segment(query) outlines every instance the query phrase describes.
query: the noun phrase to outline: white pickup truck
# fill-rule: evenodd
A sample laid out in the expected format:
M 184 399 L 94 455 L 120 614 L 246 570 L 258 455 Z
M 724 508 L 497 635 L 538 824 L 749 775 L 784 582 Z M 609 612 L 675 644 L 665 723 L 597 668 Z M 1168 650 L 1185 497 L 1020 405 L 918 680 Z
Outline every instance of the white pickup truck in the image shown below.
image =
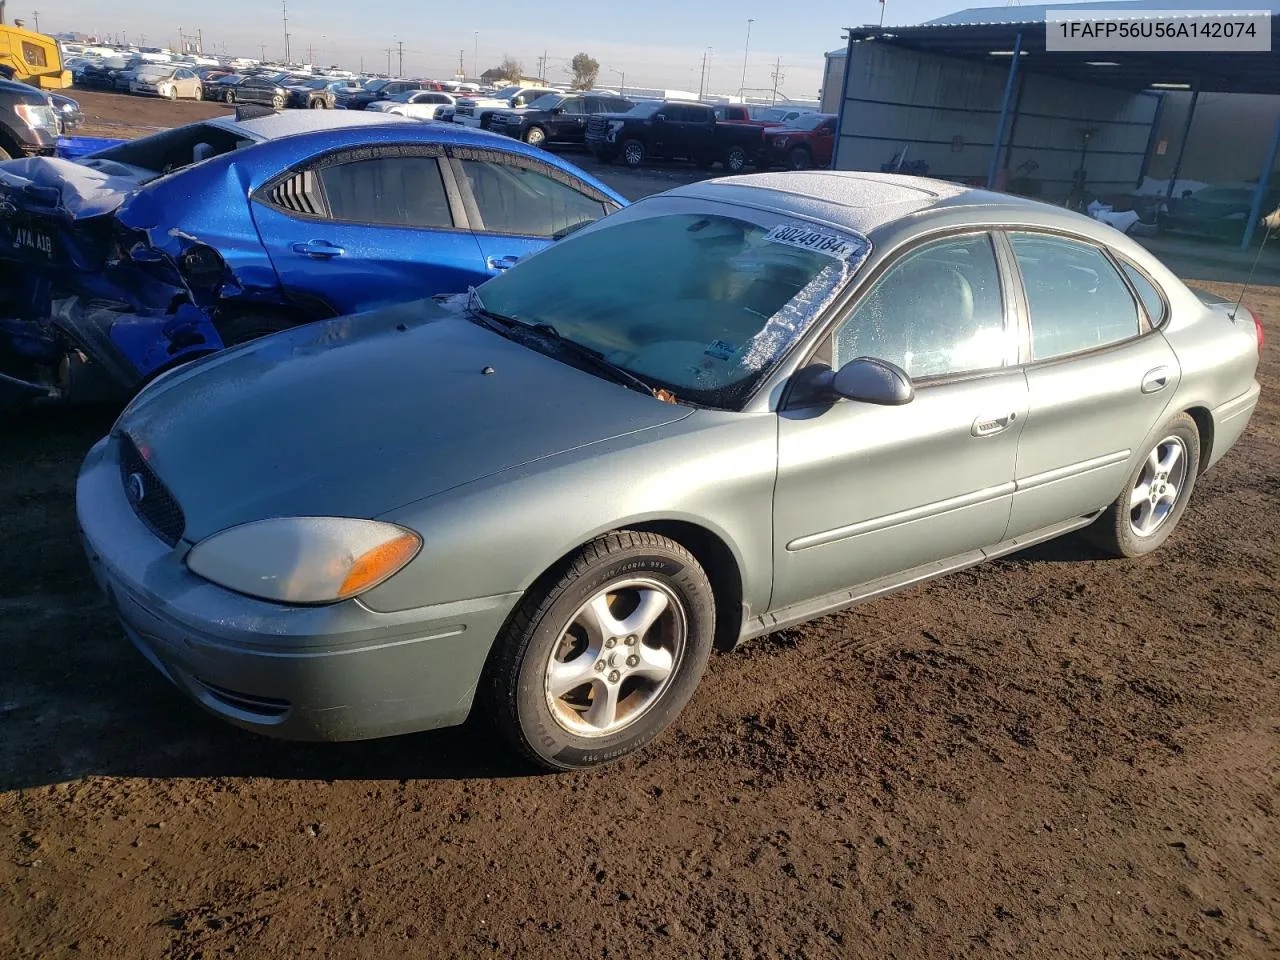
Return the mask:
M 526 86 L 509 86 L 499 90 L 491 97 L 484 98 L 472 97 L 459 97 L 455 106 L 454 122 L 488 130 L 490 120 L 494 112 L 525 106 L 544 94 L 560 92 L 550 88 Z

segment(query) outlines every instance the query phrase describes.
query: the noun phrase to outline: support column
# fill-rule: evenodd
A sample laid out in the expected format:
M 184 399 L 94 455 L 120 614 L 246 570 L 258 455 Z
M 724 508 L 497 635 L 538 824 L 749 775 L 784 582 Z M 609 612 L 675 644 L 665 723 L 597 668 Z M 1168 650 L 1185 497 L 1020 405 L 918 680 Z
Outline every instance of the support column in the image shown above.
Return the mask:
M 1022 32 L 1016 35 L 1012 59 L 1007 78 L 1001 110 L 991 150 L 991 156 L 986 185 L 989 190 L 993 187 L 997 176 L 1004 138 L 1012 105 L 1022 46 Z
M 1190 101 L 1186 120 L 1183 129 L 1177 155 L 1166 192 L 1166 200 L 1171 199 L 1175 184 L 1180 174 L 1186 146 L 1194 117 L 1195 110 L 1198 102 L 1199 90 L 1199 80 L 1197 79 Z
M 1266 160 L 1259 176 L 1241 244 L 1241 249 L 1247 249 L 1251 244 L 1256 227 L 1264 212 L 1262 208 L 1268 190 L 1271 173 L 1280 149 L 1280 118 L 1278 118 Z

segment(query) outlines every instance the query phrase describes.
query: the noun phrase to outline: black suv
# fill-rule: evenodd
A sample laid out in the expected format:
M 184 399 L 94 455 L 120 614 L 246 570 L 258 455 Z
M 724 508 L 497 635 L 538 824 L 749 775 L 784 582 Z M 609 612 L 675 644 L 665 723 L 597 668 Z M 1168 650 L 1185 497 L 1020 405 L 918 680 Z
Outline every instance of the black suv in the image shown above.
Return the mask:
M 666 100 L 639 102 L 626 112 L 599 114 L 589 118 L 586 125 L 586 143 L 596 158 L 608 163 L 619 157 L 630 167 L 640 166 L 649 158 L 682 158 L 692 160 L 707 168 L 720 159 L 715 116 L 712 106 L 701 103 Z
M 490 131 L 522 140 L 531 145 L 539 147 L 554 143 L 584 143 L 588 118 L 597 114 L 626 112 L 635 105 L 623 97 L 587 93 L 583 94 L 567 94 L 551 93 L 539 97 L 526 107 L 494 112 L 490 120 Z
M 49 95 L 28 84 L 0 79 L 0 161 L 29 155 L 54 155 L 60 128 L 59 117 Z

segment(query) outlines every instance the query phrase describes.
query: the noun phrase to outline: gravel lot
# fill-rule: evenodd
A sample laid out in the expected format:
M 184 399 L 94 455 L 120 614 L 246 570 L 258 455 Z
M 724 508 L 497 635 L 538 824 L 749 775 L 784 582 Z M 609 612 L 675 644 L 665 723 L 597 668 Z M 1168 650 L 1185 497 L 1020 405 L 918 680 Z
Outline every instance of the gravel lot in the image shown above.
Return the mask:
M 1077 540 L 1061 540 L 718 656 L 680 724 L 642 754 L 590 775 L 537 776 L 512 763 L 484 725 L 365 744 L 297 745 L 260 739 L 212 720 L 180 697 L 127 645 L 94 587 L 77 543 L 71 493 L 80 457 L 111 424 L 109 411 L 32 414 L 0 424 L 0 957 L 479 957 L 966 957 L 1273 957 L 1280 952 L 1280 665 L 1277 532 L 1280 515 L 1280 288 L 1261 288 L 1245 298 L 1267 324 L 1262 403 L 1242 444 L 1199 483 L 1180 529 L 1159 554 L 1139 561 L 1104 561 Z M 181 122 L 223 108 L 88 94 L 81 97 L 96 133 Z M 614 169 L 609 175 L 632 196 L 689 175 L 675 167 L 638 178 Z

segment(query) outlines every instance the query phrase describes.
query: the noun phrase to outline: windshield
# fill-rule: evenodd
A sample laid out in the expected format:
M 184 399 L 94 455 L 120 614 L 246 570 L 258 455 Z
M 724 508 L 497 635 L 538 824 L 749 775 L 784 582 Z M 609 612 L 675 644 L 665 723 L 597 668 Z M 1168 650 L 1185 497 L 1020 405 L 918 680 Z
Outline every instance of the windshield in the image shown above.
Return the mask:
M 509 86 L 499 89 L 493 96 L 497 99 L 511 99 L 518 95 L 523 88 L 516 86 Z
M 625 111 L 627 115 L 641 117 L 648 117 L 655 113 L 663 106 L 662 102 L 641 102 L 632 106 L 629 110 Z
M 387 98 L 390 102 L 401 103 L 407 103 L 411 102 L 413 98 L 421 92 L 420 91 L 407 91 L 397 94 L 392 95 Z
M 375 80 L 367 84 L 364 89 L 369 92 L 377 92 L 391 82 L 389 79 L 382 79 L 378 80 Z
M 773 109 L 763 110 L 756 115 L 756 119 L 766 121 L 781 121 L 785 120 L 789 112 L 784 109 Z
M 321 78 L 319 79 L 314 79 L 303 82 L 299 85 L 308 89 L 318 90 L 327 88 L 333 82 L 327 79 Z
M 828 119 L 828 115 L 818 113 L 802 114 L 794 118 L 787 123 L 787 126 L 793 129 L 806 130 L 814 130 Z
M 139 69 L 137 76 L 141 79 L 148 79 L 163 78 L 171 76 L 174 71 L 171 67 L 148 66 Z
M 529 104 L 530 109 L 537 110 L 550 110 L 560 105 L 566 98 L 558 94 L 543 94 Z
M 770 213 L 734 209 L 735 215 L 702 212 L 607 218 L 597 227 L 564 239 L 479 287 L 485 309 L 530 324 L 550 324 L 565 338 L 602 353 L 609 361 L 688 400 L 713 406 L 731 406 L 744 397 L 809 325 L 865 259 L 869 246 L 862 238 L 787 220 Z M 567 285 L 564 277 L 580 278 Z

